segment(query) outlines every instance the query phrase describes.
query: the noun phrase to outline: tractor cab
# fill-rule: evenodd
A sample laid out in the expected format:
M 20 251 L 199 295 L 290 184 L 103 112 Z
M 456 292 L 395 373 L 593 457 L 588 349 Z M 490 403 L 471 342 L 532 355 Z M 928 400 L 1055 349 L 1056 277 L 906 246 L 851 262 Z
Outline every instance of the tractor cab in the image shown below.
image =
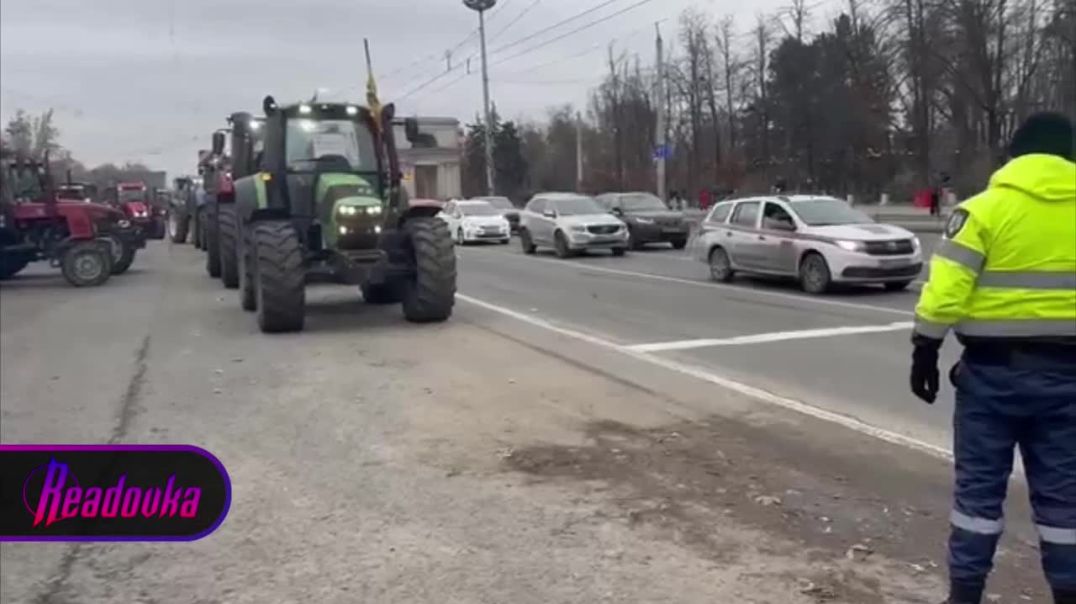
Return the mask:
M 116 189 L 115 205 L 129 217 L 135 223 L 147 223 L 150 216 L 150 202 L 147 188 L 142 182 L 127 182 L 117 184 Z
M 377 249 L 389 188 L 379 128 L 372 113 L 364 107 L 341 103 L 300 103 L 270 110 L 265 127 L 265 150 L 260 163 L 271 177 L 284 178 L 287 187 L 269 187 L 270 206 L 278 205 L 288 208 L 290 215 L 304 225 L 301 234 L 312 250 L 370 251 L 371 260 L 378 257 Z M 347 254 L 358 260 L 363 254 Z
M 89 203 L 93 203 L 97 196 L 97 190 L 95 186 L 90 183 L 70 182 L 70 181 L 57 187 L 56 194 L 57 201 Z

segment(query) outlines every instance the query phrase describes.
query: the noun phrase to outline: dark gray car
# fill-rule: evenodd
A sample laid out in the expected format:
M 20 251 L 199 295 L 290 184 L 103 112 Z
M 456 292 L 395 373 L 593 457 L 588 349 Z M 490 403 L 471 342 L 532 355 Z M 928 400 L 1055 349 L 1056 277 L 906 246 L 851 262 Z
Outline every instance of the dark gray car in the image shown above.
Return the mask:
M 629 192 L 627 193 L 607 193 L 596 198 L 600 204 L 627 224 L 630 236 L 630 244 L 633 249 L 639 249 L 649 243 L 669 243 L 676 249 L 682 249 L 686 246 L 690 232 L 690 228 L 682 212 L 670 210 L 661 199 L 652 194 L 644 192 Z

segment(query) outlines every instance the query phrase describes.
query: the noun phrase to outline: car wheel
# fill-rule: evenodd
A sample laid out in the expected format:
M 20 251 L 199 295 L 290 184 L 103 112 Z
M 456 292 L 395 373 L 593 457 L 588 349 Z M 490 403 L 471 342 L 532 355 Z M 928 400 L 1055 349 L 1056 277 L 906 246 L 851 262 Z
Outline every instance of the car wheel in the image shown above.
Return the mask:
M 711 278 L 715 281 L 728 283 L 733 280 L 735 272 L 732 269 L 730 260 L 725 250 L 720 247 L 716 247 L 710 252 L 709 259 L 709 263 Z
M 463 230 L 461 228 L 457 230 L 456 237 L 456 243 L 461 246 L 465 245 L 465 239 Z
M 633 231 L 629 229 L 629 239 L 628 244 L 631 249 L 636 251 L 641 250 L 645 247 L 645 243 L 639 239 Z
M 912 281 L 906 280 L 907 281 L 888 282 L 884 284 L 885 291 L 896 292 L 902 291 L 906 289 L 911 285 Z
M 555 251 L 557 256 L 563 259 L 571 257 L 573 255 L 568 243 L 566 236 L 562 232 L 558 231 L 555 235 Z
M 811 252 L 806 255 L 801 262 L 800 269 L 800 280 L 803 290 L 812 294 L 822 294 L 829 290 L 832 284 L 832 277 L 827 263 L 823 256 L 815 252 Z
M 686 247 L 687 243 L 687 239 L 676 239 L 671 242 L 672 246 L 675 250 L 682 250 Z
M 510 243 L 510 239 L 505 239 L 500 241 L 501 245 L 509 245 Z
M 611 252 L 614 257 L 621 257 L 625 256 L 626 252 L 626 248 L 612 248 Z
M 536 247 L 531 238 L 529 232 L 525 230 L 521 230 L 519 235 L 523 254 L 532 255 L 536 253 Z

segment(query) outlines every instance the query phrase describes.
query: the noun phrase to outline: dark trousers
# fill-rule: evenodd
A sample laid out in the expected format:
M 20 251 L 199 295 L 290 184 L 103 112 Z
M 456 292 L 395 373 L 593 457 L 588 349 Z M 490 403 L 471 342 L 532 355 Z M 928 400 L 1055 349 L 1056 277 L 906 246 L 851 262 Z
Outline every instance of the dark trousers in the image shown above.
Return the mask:
M 957 391 L 954 425 L 956 485 L 949 553 L 950 574 L 954 584 L 967 586 L 973 594 L 985 583 L 1003 527 L 1003 503 L 1013 463 L 1014 448 L 1018 445 L 1023 459 L 1036 524 L 1039 531 L 1043 569 L 1054 591 L 1076 591 L 1076 366 L 1067 360 L 1014 355 L 984 360 L 967 353 L 951 376 Z

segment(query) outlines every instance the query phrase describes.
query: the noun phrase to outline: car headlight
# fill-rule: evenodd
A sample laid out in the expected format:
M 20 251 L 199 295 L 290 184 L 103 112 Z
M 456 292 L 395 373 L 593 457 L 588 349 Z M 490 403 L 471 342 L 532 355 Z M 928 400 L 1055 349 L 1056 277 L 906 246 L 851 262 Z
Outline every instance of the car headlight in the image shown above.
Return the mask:
M 634 219 L 636 223 L 643 224 L 653 224 L 654 220 L 649 218 L 641 217 L 637 217 Z
M 572 225 L 570 228 L 571 231 L 579 233 L 583 233 L 587 232 L 587 227 L 582 225 Z
M 914 236 L 911 239 L 912 244 L 914 252 L 918 252 L 922 250 L 921 243 L 918 237 Z
M 861 241 L 841 240 L 836 240 L 834 243 L 839 247 L 845 250 L 853 252 L 862 252 L 866 250 L 866 243 Z

